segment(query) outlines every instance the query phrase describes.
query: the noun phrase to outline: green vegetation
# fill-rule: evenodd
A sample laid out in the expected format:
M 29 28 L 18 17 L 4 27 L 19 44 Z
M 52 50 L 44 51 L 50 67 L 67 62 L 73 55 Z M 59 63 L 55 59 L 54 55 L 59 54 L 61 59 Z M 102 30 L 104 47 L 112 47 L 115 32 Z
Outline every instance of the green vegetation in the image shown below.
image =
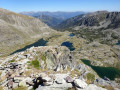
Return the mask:
M 33 88 L 31 89 L 29 90 L 36 90 Z
M 72 77 L 75 77 L 75 75 L 80 76 L 81 74 L 79 70 L 75 69 L 71 71 L 70 74 Z M 69 71 L 71 70 L 69 69 L 68 69 Z
M 0 76 L 2 73 L 3 72 L 0 72 Z
M 104 78 L 105 76 L 111 80 L 113 80 L 117 77 L 118 78 L 119 77 L 120 79 L 120 70 L 116 69 L 118 68 L 110 67 L 105 67 L 95 66 L 91 65 L 90 61 L 88 60 L 86 60 L 82 59 L 82 62 L 87 65 L 91 67 L 101 78 Z
M 31 61 L 27 61 L 27 63 L 31 63 Z
M 76 31 L 72 29 L 70 29 L 68 30 L 77 36 L 77 37 L 81 37 L 88 40 L 92 42 L 93 41 L 96 39 L 100 39 L 102 37 L 106 37 L 104 36 L 106 35 L 101 32 L 105 29 L 101 28 L 102 29 L 96 29 L 92 30 L 88 28 L 87 29 L 83 29 L 77 30 Z
M 12 89 L 14 90 L 27 90 L 27 87 L 21 86 L 19 87 Z
M 88 73 L 87 75 L 87 79 L 89 82 L 93 82 L 95 79 L 95 75 L 91 73 Z
M 10 62 L 15 62 L 15 60 L 11 60 Z
M 38 60 L 36 59 L 30 62 L 32 63 L 29 63 L 33 66 L 35 67 L 33 68 L 39 69 L 40 65 Z
M 27 76 L 31 75 L 32 71 L 30 69 L 29 71 L 25 71 L 24 74 Z
M 46 58 L 45 55 L 42 54 L 41 57 L 42 60 L 46 62 Z

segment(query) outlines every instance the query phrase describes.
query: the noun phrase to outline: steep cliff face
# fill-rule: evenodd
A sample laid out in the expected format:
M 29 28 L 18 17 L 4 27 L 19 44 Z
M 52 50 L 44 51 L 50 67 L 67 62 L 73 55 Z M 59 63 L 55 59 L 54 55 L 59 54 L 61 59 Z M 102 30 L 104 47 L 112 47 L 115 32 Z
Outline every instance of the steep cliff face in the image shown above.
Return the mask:
M 28 16 L 21 15 L 4 9 L 0 8 L 0 52 L 1 50 L 0 55 L 6 54 L 7 52 L 12 50 L 22 45 L 24 46 L 25 45 L 28 43 L 36 42 L 35 41 L 35 40 L 40 39 L 41 35 L 48 34 L 52 31 L 48 26 L 39 20 L 35 18 Z

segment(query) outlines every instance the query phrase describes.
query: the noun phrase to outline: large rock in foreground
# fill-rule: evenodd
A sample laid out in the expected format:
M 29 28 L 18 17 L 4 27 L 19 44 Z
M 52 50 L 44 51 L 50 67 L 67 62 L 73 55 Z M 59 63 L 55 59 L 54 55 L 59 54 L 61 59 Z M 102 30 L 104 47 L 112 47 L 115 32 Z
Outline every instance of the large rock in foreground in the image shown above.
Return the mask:
M 87 83 L 86 83 L 83 81 L 79 79 L 76 79 L 74 82 L 75 86 L 79 87 L 77 88 L 82 88 L 82 89 L 86 87 L 87 87 Z

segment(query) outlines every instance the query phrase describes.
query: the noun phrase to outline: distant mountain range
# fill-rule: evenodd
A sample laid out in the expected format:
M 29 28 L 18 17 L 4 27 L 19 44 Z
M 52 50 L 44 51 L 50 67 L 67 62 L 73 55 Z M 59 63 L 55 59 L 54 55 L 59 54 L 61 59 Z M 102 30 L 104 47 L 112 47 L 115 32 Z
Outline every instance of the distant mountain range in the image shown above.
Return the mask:
M 66 31 L 65 30 L 73 32 L 78 37 L 82 37 L 90 41 L 92 41 L 96 40 L 102 43 L 113 44 L 115 44 L 116 41 L 120 40 L 120 12 L 114 12 L 102 11 L 98 11 L 96 12 L 85 14 L 79 15 L 68 19 L 56 26 L 55 29 L 62 31 Z
M 21 12 L 20 14 L 31 16 L 37 18 L 41 20 L 45 23 L 51 27 L 54 27 L 67 19 L 78 15 L 85 14 L 85 12 L 80 11 L 78 12 Z
M 34 17 L 39 19 L 48 25 L 48 26 L 53 27 L 54 27 L 64 21 L 65 20 L 59 19 L 61 18 L 56 18 L 51 16 L 45 15 L 40 15 L 38 16 L 34 16 Z
M 51 16 L 55 18 L 59 18 L 63 20 L 76 16 L 81 14 L 85 14 L 86 12 L 79 11 L 77 12 L 46 12 L 42 11 L 44 12 L 20 12 L 20 14 L 27 15 L 35 17 L 35 16 L 46 15 Z
M 63 29 L 73 27 L 79 26 L 85 28 L 85 27 L 98 28 L 119 28 L 120 26 L 120 12 L 115 12 L 101 11 L 97 11 L 97 12 L 85 14 L 76 16 L 67 20 L 63 22 L 57 26 L 55 26 L 59 29 Z

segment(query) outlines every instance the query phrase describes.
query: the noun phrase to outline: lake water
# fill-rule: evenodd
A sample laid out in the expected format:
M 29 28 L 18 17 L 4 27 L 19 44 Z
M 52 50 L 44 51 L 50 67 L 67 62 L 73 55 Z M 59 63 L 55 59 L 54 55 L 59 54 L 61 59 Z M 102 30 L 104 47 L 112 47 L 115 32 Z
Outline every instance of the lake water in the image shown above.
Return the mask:
M 91 65 L 90 61 L 88 60 L 82 60 L 83 63 L 89 66 L 102 78 L 106 77 L 105 76 L 111 80 L 113 80 L 117 77 L 115 76 L 120 77 L 120 70 L 117 69 L 112 67 L 105 67 L 95 66 Z
M 72 51 L 76 49 L 74 48 L 72 43 L 67 41 L 68 42 L 64 42 L 60 45 L 63 46 L 65 46 L 69 48 L 70 51 Z
M 72 33 L 70 33 L 69 36 L 71 37 L 76 36 Z
M 120 45 L 120 41 L 119 40 L 116 44 L 116 45 Z
M 42 38 L 43 39 L 41 39 L 34 43 L 24 47 L 24 48 L 19 49 L 10 54 L 11 55 L 18 52 L 24 51 L 29 48 L 34 46 L 35 47 L 42 46 L 46 46 L 46 43 L 49 41 L 47 41 Z

